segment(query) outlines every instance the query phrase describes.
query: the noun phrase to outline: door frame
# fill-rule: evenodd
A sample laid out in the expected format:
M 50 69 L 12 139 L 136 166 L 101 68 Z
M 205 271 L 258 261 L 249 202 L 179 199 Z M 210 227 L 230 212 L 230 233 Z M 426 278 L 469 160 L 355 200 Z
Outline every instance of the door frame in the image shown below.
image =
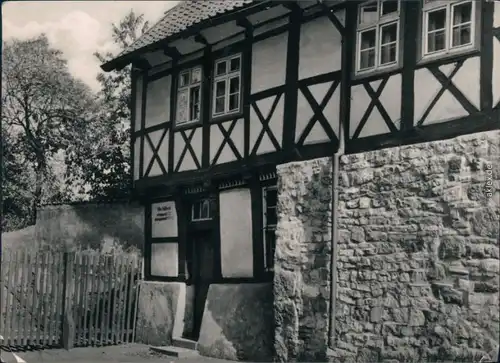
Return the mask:
M 212 283 L 217 283 L 222 279 L 221 256 L 220 233 L 219 204 L 219 190 L 215 188 L 208 191 L 204 191 L 199 193 L 185 194 L 182 199 L 183 218 L 182 218 L 185 228 L 183 228 L 181 240 L 183 245 L 182 264 L 185 265 L 187 261 L 188 254 L 191 253 L 189 244 L 190 234 L 205 230 L 211 230 L 211 236 L 214 249 L 214 267 Z M 195 202 L 207 198 L 212 199 L 212 210 L 211 208 L 212 218 L 209 220 L 192 222 L 191 219 L 192 211 L 192 207 Z M 187 285 L 191 284 L 191 277 L 186 276 L 185 281 Z M 188 271 L 184 271 L 187 275 Z
M 198 337 L 201 326 L 203 316 L 203 312 L 199 311 L 200 288 L 208 290 L 204 294 L 203 303 L 203 307 L 206 301 L 209 286 L 220 281 L 222 274 L 221 268 L 220 241 L 219 198 L 218 190 L 213 190 L 200 193 L 183 195 L 182 201 L 183 209 L 183 222 L 185 226 L 182 239 L 184 246 L 183 250 L 182 263 L 186 266 L 185 277 L 186 286 L 193 286 L 194 290 L 193 302 L 193 324 L 189 333 L 189 338 L 194 339 Z M 196 278 L 193 273 L 193 256 L 195 245 L 195 237 L 202 233 L 210 234 L 206 243 L 211 243 L 213 250 L 213 259 L 212 274 L 211 278 L 203 282 L 202 286 L 198 288 Z M 192 221 L 192 210 L 194 203 L 207 198 L 212 199 L 210 210 L 211 219 L 196 221 Z M 190 264 L 187 263 L 188 259 L 192 261 Z
M 204 313 L 204 308 L 207 300 L 209 288 L 214 281 L 214 274 L 216 270 L 215 265 L 215 258 L 216 250 L 212 236 L 213 230 L 210 226 L 205 223 L 201 228 L 194 228 L 189 231 L 188 237 L 190 246 L 188 250 L 191 256 L 191 269 L 188 268 L 189 274 L 189 278 L 186 284 L 193 287 L 194 291 L 192 298 L 192 322 L 191 331 L 188 333 L 191 339 L 198 340 Z M 203 259 L 204 255 L 198 253 L 202 249 L 201 244 L 209 244 L 212 246 L 207 250 L 211 252 L 212 264 L 209 278 L 203 278 L 200 272 L 200 257 Z M 204 238 L 204 233 L 207 238 Z
M 187 262 L 188 258 L 192 260 L 194 251 L 195 245 L 193 237 L 197 237 L 201 233 L 209 233 L 214 252 L 213 261 L 214 261 L 213 266 L 212 277 L 210 283 L 217 280 L 216 275 L 217 268 L 216 267 L 216 258 L 217 250 L 215 238 L 213 236 L 215 232 L 213 227 L 213 223 L 206 223 L 212 221 L 204 221 L 202 222 L 196 222 L 188 225 L 188 229 L 186 234 L 185 243 L 186 243 L 185 256 L 184 257 Z M 188 275 L 186 279 L 186 285 L 193 285 L 195 281 L 192 279 L 194 278 L 192 268 L 190 269 L 188 265 L 186 273 Z

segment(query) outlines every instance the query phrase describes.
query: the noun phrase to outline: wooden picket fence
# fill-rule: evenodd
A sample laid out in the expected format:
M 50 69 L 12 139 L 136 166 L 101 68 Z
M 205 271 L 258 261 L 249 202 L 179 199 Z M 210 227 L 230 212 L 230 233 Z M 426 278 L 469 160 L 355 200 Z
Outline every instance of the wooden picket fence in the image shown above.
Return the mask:
M 138 288 L 142 269 L 141 262 L 136 257 L 126 256 L 100 255 L 84 252 L 71 253 L 37 252 L 20 251 L 12 252 L 5 251 L 2 255 L 2 280 L 0 334 L 3 338 L 1 345 L 16 349 L 43 348 L 51 347 L 98 346 L 128 343 L 134 340 Z

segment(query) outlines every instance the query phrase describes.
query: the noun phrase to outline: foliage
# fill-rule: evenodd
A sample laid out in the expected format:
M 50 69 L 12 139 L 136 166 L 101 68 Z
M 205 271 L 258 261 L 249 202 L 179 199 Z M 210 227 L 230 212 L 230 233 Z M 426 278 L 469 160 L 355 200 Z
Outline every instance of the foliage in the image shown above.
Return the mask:
M 7 230 L 21 228 L 35 221 L 37 207 L 43 203 L 77 201 L 76 190 L 92 200 L 110 200 L 129 198 L 131 182 L 130 151 L 130 129 L 131 89 L 130 66 L 121 70 L 99 74 L 97 78 L 102 89 L 94 96 L 88 87 L 71 75 L 60 51 L 51 47 L 46 36 L 42 35 L 28 40 L 11 40 L 3 43 L 2 66 L 2 154 L 5 162 L 2 169 L 3 191 L 3 213 L 2 226 Z M 117 25 L 112 23 L 111 32 L 112 38 L 118 49 L 125 49 L 149 27 L 142 14 L 138 16 L 131 10 Z M 96 52 L 95 56 L 102 64 L 114 56 L 110 53 L 103 54 Z
M 27 195 L 16 202 L 20 194 L 19 190 L 29 191 L 31 202 L 30 210 L 32 222 L 37 208 L 44 199 L 50 201 L 60 201 L 67 198 L 67 190 L 54 190 L 54 175 L 50 169 L 50 162 L 57 153 L 81 141 L 80 135 L 84 133 L 95 108 L 95 104 L 90 89 L 71 75 L 60 51 L 51 47 L 46 36 L 43 34 L 35 38 L 23 41 L 19 40 L 8 41 L 3 44 L 2 65 L 2 136 L 6 138 L 3 152 L 9 163 L 5 164 L 6 168 L 6 175 L 11 183 L 12 202 L 6 207 L 16 215 L 27 208 L 22 204 Z M 47 193 L 53 193 L 47 199 Z
M 3 199 L 2 222 L 2 231 L 10 231 L 22 228 L 30 223 L 31 209 L 31 194 L 30 190 L 31 180 L 34 179 L 28 163 L 23 163 L 22 155 L 19 151 L 20 146 L 14 140 L 6 123 L 2 123 L 2 132 L 1 136 L 2 150 L 2 195 Z
M 79 149 L 74 148 L 68 159 L 68 163 L 73 166 L 73 172 L 85 183 L 91 187 L 89 192 L 91 200 L 112 200 L 129 198 L 131 182 L 130 149 L 131 85 L 130 66 L 123 69 L 105 73 L 100 73 L 97 78 L 101 86 L 101 90 L 98 95 L 99 101 L 99 113 L 92 126 L 94 131 L 89 140 Z M 142 34 L 149 27 L 142 14 L 138 16 L 131 10 L 118 24 L 112 24 L 112 38 L 116 46 L 122 50 L 126 48 Z M 95 56 L 102 64 L 114 57 L 112 53 L 103 54 L 96 51 Z

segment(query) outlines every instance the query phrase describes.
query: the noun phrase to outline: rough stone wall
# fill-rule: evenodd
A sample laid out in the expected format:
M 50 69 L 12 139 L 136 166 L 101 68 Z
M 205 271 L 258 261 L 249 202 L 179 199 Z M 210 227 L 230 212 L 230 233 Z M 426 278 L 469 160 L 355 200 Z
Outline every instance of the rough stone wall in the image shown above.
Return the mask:
M 499 303 L 500 131 L 463 136 L 449 140 L 388 149 L 343 157 L 341 162 L 339 219 L 338 298 L 336 317 L 337 342 L 332 362 L 427 362 L 444 360 L 458 362 L 478 362 L 486 354 L 494 355 L 498 349 L 499 335 Z
M 331 188 L 332 180 L 330 159 L 324 158 L 310 161 L 286 164 L 278 167 L 278 217 L 274 283 L 275 360 L 283 362 L 292 361 L 326 361 L 328 330 L 328 315 L 331 232 Z
M 109 252 L 116 250 L 142 251 L 144 243 L 144 206 L 125 203 L 102 204 L 90 203 L 83 204 L 46 206 L 41 208 L 37 214 L 37 221 L 35 227 L 34 242 L 42 246 L 49 246 L 54 249 L 59 250 L 64 249 L 69 250 L 89 248 L 103 252 Z
M 449 140 L 394 148 L 342 157 L 340 166 L 338 270 L 335 337 L 337 346 L 328 351 L 328 359 L 335 362 L 383 363 L 448 361 L 461 362 L 477 362 L 485 356 L 495 357 L 499 340 L 500 130 L 464 136 Z M 275 360 L 280 361 L 324 361 L 328 334 L 329 270 L 330 246 L 331 158 L 282 165 L 278 169 L 278 234 L 275 261 L 274 297 L 275 321 Z

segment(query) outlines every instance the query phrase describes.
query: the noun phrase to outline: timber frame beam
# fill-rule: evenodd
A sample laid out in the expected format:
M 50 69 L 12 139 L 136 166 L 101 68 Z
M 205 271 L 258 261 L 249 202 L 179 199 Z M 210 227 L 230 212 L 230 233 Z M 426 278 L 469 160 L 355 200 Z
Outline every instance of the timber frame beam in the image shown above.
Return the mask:
M 163 49 L 163 53 L 167 56 L 173 59 L 177 60 L 181 58 L 182 56 L 182 55 L 178 50 L 177 48 L 168 46 L 164 46 Z
M 151 63 L 150 65 L 149 61 L 142 57 L 137 59 L 132 62 L 132 67 L 138 69 L 142 71 L 146 71 L 152 68 Z
M 300 36 L 303 12 L 299 6 L 299 9 L 292 10 L 289 15 L 289 20 L 290 26 L 288 31 L 287 54 L 287 58 L 285 82 L 286 86 L 284 104 L 284 120 L 294 120 L 288 124 L 283 123 L 283 157 L 284 161 L 290 161 L 294 160 L 296 155 L 294 151 L 295 147 L 296 117 L 298 105 L 299 80 Z
M 303 11 L 303 9 L 295 2 L 285 2 L 281 5 L 284 7 L 289 10 L 293 12 L 298 12 L 302 13 Z
M 203 34 L 185 35 L 199 44 L 195 52 L 180 55 L 186 57 L 193 55 L 199 57 L 180 64 L 174 58 L 171 68 L 147 75 L 142 87 L 147 87 L 147 82 L 171 74 L 170 120 L 144 129 L 139 126 L 133 136 L 140 139 L 141 146 L 135 144 L 134 156 L 143 161 L 144 148 L 153 150 L 153 158 L 139 169 L 138 176 L 134 183 L 136 189 L 141 191 L 156 185 L 170 186 L 202 181 L 206 178 L 221 178 L 241 172 L 253 172 L 261 167 L 329 155 L 338 147 L 343 146 L 347 154 L 446 138 L 450 136 L 488 130 L 494 127 L 500 103 L 495 104 L 491 92 L 493 56 L 491 43 L 500 37 L 500 27 L 493 28 L 493 17 L 484 15 L 481 23 L 483 34 L 481 54 L 481 96 L 480 105 L 470 103 L 455 85 L 452 78 L 465 60 L 480 53 L 462 54 L 440 61 L 418 64 L 418 47 L 407 47 L 402 54 L 403 69 L 358 76 L 355 72 L 357 2 L 349 1 L 336 3 L 316 0 L 314 5 L 304 10 L 294 2 L 273 2 L 273 6 L 279 6 L 279 24 L 273 30 L 267 30 L 266 21 L 252 24 L 249 20 L 249 13 L 238 14 L 227 20 L 238 27 L 238 39 L 229 45 L 215 40 L 210 45 Z M 175 154 L 180 157 L 174 166 L 174 134 L 181 143 L 191 144 L 194 139 L 192 127 L 176 128 L 174 120 L 176 92 L 179 71 L 192 64 L 203 65 L 203 74 L 210 78 L 214 71 L 213 60 L 233 52 L 242 53 L 242 115 L 210 122 L 210 98 L 202 97 L 202 123 L 194 126 L 202 128 L 201 157 L 195 157 L 192 145 Z M 318 18 L 324 20 L 331 31 L 342 34 L 341 66 L 336 71 L 299 79 L 301 26 Z M 252 44 L 284 32 L 288 32 L 285 82 L 281 85 L 251 93 Z M 425 120 L 432 110 L 426 109 L 423 117 L 415 118 L 415 71 L 426 68 L 441 87 L 439 94 L 448 93 L 470 114 L 462 119 L 428 126 Z M 169 127 L 168 168 L 164 161 L 165 175 L 147 176 L 152 166 L 162 169 L 157 157 L 158 151 L 145 134 Z M 409 44 L 417 38 L 419 18 L 414 15 L 419 9 L 418 2 L 402 2 L 401 19 L 405 29 L 401 36 L 401 43 Z M 369 97 L 367 109 L 357 124 L 350 123 L 351 101 L 351 88 L 355 100 L 357 88 Z M 331 94 L 337 92 L 334 97 L 339 97 L 339 121 L 342 125 L 339 132 L 332 130 L 324 113 Z M 314 115 L 305 128 L 298 130 L 297 119 L 298 97 L 304 98 Z M 284 123 L 280 127 L 282 140 L 270 135 L 275 132 L 269 119 L 277 102 L 283 102 Z M 364 127 L 369 124 L 372 110 L 378 113 L 388 130 L 386 134 L 366 135 Z M 401 111 L 392 111 L 385 107 L 383 98 L 389 90 L 401 97 Z M 333 88 L 326 89 L 329 98 L 315 100 L 316 94 L 311 94 L 308 87 L 333 81 Z M 307 133 L 319 124 L 330 140 L 315 143 L 309 141 Z M 192 158 L 197 170 L 183 170 L 179 166 L 185 155 Z M 133 64 L 137 76 L 149 67 L 147 60 L 140 58 Z M 269 114 L 263 114 L 257 105 L 258 101 L 275 96 L 274 102 L 269 100 Z M 258 153 L 263 137 L 276 150 L 265 154 Z M 221 134 L 219 149 L 211 150 L 210 134 Z M 454 63 L 457 68 L 453 73 L 444 75 L 438 66 Z M 401 76 L 401 86 L 395 91 L 390 89 L 390 77 Z M 243 147 L 233 144 L 233 130 L 241 132 Z M 235 154 L 229 162 L 219 161 L 222 151 Z M 212 94 L 210 82 L 203 82 L 202 94 Z M 138 127 L 145 117 L 137 109 L 134 121 Z M 483 14 L 493 14 L 492 3 L 484 3 Z M 243 131 L 236 129 L 236 118 L 243 119 Z M 262 131 L 251 134 L 251 127 L 262 127 Z M 432 105 L 437 104 L 438 99 L 432 99 Z M 296 131 L 305 133 L 297 136 Z M 345 15 L 342 20 L 339 11 Z
M 194 36 L 194 41 L 199 44 L 201 44 L 207 47 L 211 46 L 210 45 L 210 44 L 204 36 L 200 33 Z
M 243 18 L 238 18 L 236 21 L 236 25 L 239 27 L 243 28 L 247 31 L 249 31 L 253 32 L 253 26 L 251 22 L 245 17 L 241 17 Z
M 330 8 L 325 4 L 323 0 L 316 0 L 322 11 L 329 19 L 337 29 L 342 36 L 344 36 L 346 32 L 346 30 L 344 26 L 340 21 L 332 12 Z

